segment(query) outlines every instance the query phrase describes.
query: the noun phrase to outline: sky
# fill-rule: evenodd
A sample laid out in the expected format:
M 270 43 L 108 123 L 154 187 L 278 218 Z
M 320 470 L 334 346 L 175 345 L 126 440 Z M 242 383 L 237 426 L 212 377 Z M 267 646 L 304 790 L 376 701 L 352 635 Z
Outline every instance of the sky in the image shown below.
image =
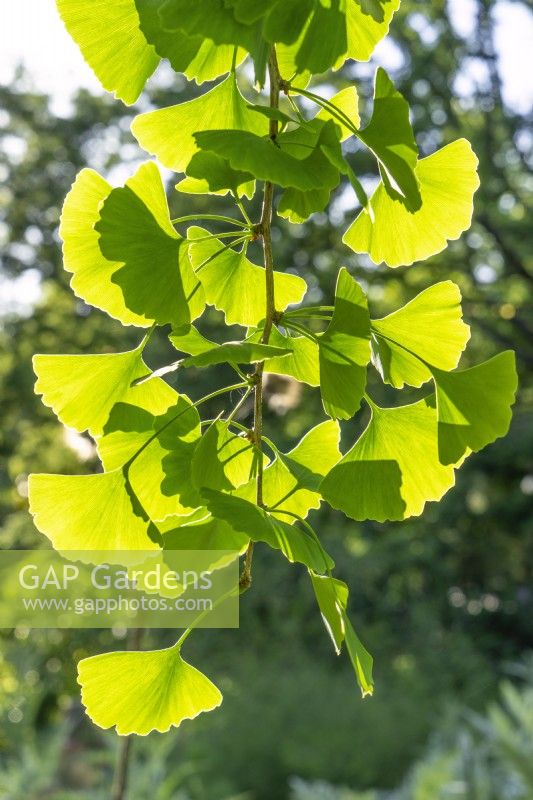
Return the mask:
M 64 28 L 55 7 L 55 0 L 0 0 L 0 83 L 9 83 L 17 63 L 23 63 L 32 74 L 36 87 L 52 95 L 55 113 L 68 115 L 70 94 L 81 86 L 100 94 L 102 89 Z M 533 105 L 533 86 L 531 56 L 533 37 L 533 14 L 521 3 L 500 0 L 496 8 L 497 42 L 500 70 L 504 84 L 504 94 L 507 104 L 518 111 L 527 112 Z M 460 34 L 467 35 L 472 28 L 472 13 L 474 5 L 472 0 L 449 0 L 454 22 Z M 376 53 L 376 62 L 394 67 L 394 56 L 389 45 L 385 42 Z M 464 77 L 467 85 L 470 75 Z

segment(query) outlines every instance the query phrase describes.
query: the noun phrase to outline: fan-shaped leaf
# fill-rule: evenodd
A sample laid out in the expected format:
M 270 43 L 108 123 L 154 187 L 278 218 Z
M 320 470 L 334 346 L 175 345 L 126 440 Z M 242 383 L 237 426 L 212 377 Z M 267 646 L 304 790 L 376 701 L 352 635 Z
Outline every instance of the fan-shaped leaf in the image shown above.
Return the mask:
M 35 386 L 35 392 L 42 395 L 43 403 L 51 408 L 63 424 L 82 432 L 87 430 L 94 436 L 101 435 L 113 407 L 119 402 L 137 405 L 140 401 L 145 409 L 147 405 L 156 413 L 162 413 L 174 402 L 175 392 L 162 380 L 155 378 L 137 386 L 131 385 L 136 379 L 150 373 L 142 359 L 142 346 L 130 352 L 98 355 L 36 355 L 33 359 L 34 370 L 38 379 Z
M 321 493 L 326 501 L 355 520 L 373 519 L 382 522 L 388 520 L 400 520 L 421 514 L 427 501 L 440 499 L 454 484 L 454 468 L 439 463 L 436 411 L 425 399 L 414 404 L 392 408 L 382 408 L 372 405 L 372 416 L 368 426 L 352 448 L 328 474 L 321 485 Z
M 457 239 L 471 224 L 473 208 L 473 196 L 479 185 L 476 169 L 478 161 L 467 140 L 460 139 L 419 161 L 415 171 L 419 182 L 422 202 L 420 209 L 414 212 L 409 211 L 401 201 L 390 196 L 381 182 L 370 201 L 370 207 L 363 210 L 343 237 L 343 241 L 356 253 L 368 253 L 375 264 L 385 263 L 392 267 L 408 265 L 441 252 L 447 245 L 447 241 Z
M 159 172 L 155 165 L 149 162 L 141 166 L 135 176 L 126 183 L 125 187 L 112 190 L 100 208 L 100 218 L 95 227 L 100 235 L 99 246 L 104 257 L 121 266 L 111 278 L 121 288 L 126 306 L 139 315 L 144 314 L 148 321 L 163 324 L 170 322 L 179 325 L 187 324 L 202 312 L 205 304 L 202 292 L 192 271 L 187 255 L 187 244 L 176 232 L 171 223 L 164 189 Z
M 455 372 L 445 372 L 432 368 L 436 389 L 438 416 L 439 456 L 442 464 L 455 464 L 471 451 L 476 452 L 507 433 L 512 418 L 511 407 L 513 405 L 518 384 L 515 366 L 515 357 L 513 351 L 505 351 L 483 363 L 468 369 Z
M 334 313 L 330 324 L 319 340 L 320 386 L 325 412 L 333 418 L 348 419 L 354 415 L 359 408 L 366 384 L 366 368 L 370 358 L 370 320 L 366 296 L 358 284 L 343 267 L 339 272 L 336 290 Z
M 234 76 L 229 76 L 212 90 L 193 100 L 177 105 L 137 116 L 132 125 L 132 131 L 142 148 L 156 156 L 163 165 L 177 172 L 185 172 L 194 155 L 198 150 L 194 135 L 198 131 L 211 131 L 215 129 L 223 129 L 250 132 L 259 136 L 266 133 L 268 125 L 262 116 L 249 109 L 247 103 L 240 93 Z
M 112 472 L 82 476 L 34 474 L 29 478 L 29 495 L 30 509 L 37 529 L 47 536 L 56 550 L 75 551 L 122 551 L 158 549 L 159 545 L 151 538 L 152 527 L 146 514 L 134 496 L 123 470 L 119 469 Z
M 289 561 L 302 563 L 319 574 L 334 566 L 333 561 L 309 534 L 294 526 L 277 519 L 253 503 L 239 497 L 204 488 L 202 494 L 213 517 L 224 521 L 231 526 L 233 530 L 244 534 L 254 541 L 263 541 L 273 548 L 281 550 Z
M 265 284 L 265 270 L 249 261 L 244 251 L 238 252 L 229 248 L 221 252 L 223 245 L 218 239 L 212 239 L 194 242 L 206 236 L 208 232 L 201 228 L 195 227 L 188 230 L 188 236 L 190 240 L 190 255 L 192 264 L 202 285 L 208 303 L 223 311 L 228 324 L 240 324 L 246 326 L 255 326 L 265 317 L 266 309 Z M 274 275 L 274 280 L 276 308 L 282 312 L 290 305 L 300 303 L 307 289 L 307 285 L 301 277 L 276 271 Z M 210 262 L 201 267 L 209 258 L 213 258 Z
M 342 458 L 339 449 L 340 430 L 337 422 L 327 421 L 320 424 L 308 432 L 293 450 L 286 454 L 279 453 L 275 459 L 265 470 L 263 476 L 263 500 L 272 515 L 286 522 L 295 523 L 288 514 L 281 512 L 290 512 L 302 518 L 306 517 L 311 509 L 319 509 L 321 501 L 319 486 L 324 476 Z M 237 490 L 237 495 L 254 503 L 257 488 L 255 480 Z
M 67 30 L 79 47 L 85 59 L 105 89 L 128 104 L 133 104 L 138 98 L 146 82 L 155 70 L 159 62 L 159 58 L 154 48 L 148 42 L 140 29 L 140 19 L 134 0 L 115 0 L 111 3 L 106 0 L 56 0 L 57 6 Z
M 358 137 L 372 150 L 379 162 L 386 188 L 393 197 L 399 192 L 409 210 L 413 211 L 421 207 L 421 199 L 415 169 L 418 157 L 418 150 L 409 118 L 409 104 L 397 90 L 384 69 L 380 67 L 376 73 L 374 93 L 374 105 L 371 119 L 367 126 L 358 132 Z
M 418 387 L 432 378 L 427 363 L 445 371 L 455 369 L 470 337 L 470 328 L 462 321 L 461 295 L 458 286 L 450 281 L 444 281 L 427 288 L 403 307 L 382 319 L 372 321 L 373 338 L 372 342 L 373 362 L 385 382 L 399 389 L 405 384 Z
M 115 727 L 119 735 L 139 734 L 146 735 L 152 731 L 166 732 L 173 726 L 179 726 L 184 719 L 193 719 L 201 713 L 212 710 L 222 703 L 222 695 L 215 685 L 204 675 L 181 658 L 179 649 L 173 648 L 156 651 L 111 652 L 85 659 L 78 663 L 78 681 L 82 688 L 82 700 L 88 714 L 95 724 L 104 729 Z

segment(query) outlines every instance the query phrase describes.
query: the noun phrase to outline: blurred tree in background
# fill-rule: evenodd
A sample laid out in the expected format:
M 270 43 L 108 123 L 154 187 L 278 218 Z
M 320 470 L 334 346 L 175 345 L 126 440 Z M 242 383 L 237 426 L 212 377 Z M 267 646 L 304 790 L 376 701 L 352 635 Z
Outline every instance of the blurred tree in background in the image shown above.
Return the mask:
M 482 773 L 482 745 L 448 741 L 412 771 L 413 762 L 424 754 L 429 738 L 456 725 L 465 705 L 480 713 L 494 698 L 505 665 L 533 647 L 533 236 L 526 202 L 531 193 L 531 119 L 504 105 L 494 40 L 494 2 L 477 0 L 473 28 L 468 38 L 456 32 L 448 3 L 405 0 L 391 30 L 388 52 L 398 86 L 413 107 L 414 125 L 423 155 L 463 134 L 471 140 L 480 160 L 481 183 L 472 230 L 442 254 L 420 265 L 396 271 L 378 267 L 346 250 L 339 239 L 353 213 L 352 194 L 340 186 L 329 218 L 320 214 L 290 231 L 281 220 L 275 244 L 278 268 L 297 267 L 311 287 L 310 301 L 327 302 L 333 276 L 344 263 L 369 292 L 375 315 L 384 315 L 439 279 L 451 278 L 462 288 L 468 322 L 473 325 L 472 361 L 481 361 L 503 346 L 517 350 L 522 389 L 510 435 L 468 461 L 453 492 L 421 518 L 402 523 L 357 525 L 336 514 L 321 514 L 320 527 L 353 592 L 363 635 L 376 657 L 376 695 L 361 702 L 348 669 L 334 659 L 315 613 L 307 584 L 265 550 L 259 552 L 254 589 L 243 601 L 241 631 L 199 636 L 190 646 L 203 651 L 226 698 L 218 715 L 164 737 L 154 734 L 136 745 L 132 796 L 179 800 L 375 800 L 374 790 L 403 786 L 393 800 L 438 800 L 440 789 L 457 774 L 458 753 L 469 751 Z M 129 132 L 130 118 L 118 102 L 80 92 L 68 118 L 55 118 L 46 98 L 33 91 L 22 73 L 11 87 L 0 87 L 0 317 L 0 540 L 3 548 L 45 546 L 26 510 L 26 475 L 31 471 L 77 473 L 97 469 L 91 441 L 63 429 L 33 394 L 32 353 L 119 351 L 135 344 L 126 330 L 72 296 L 62 267 L 57 229 L 61 204 L 77 172 L 87 164 L 118 180 L 118 163 L 131 162 L 131 173 L 140 155 Z M 75 662 L 116 642 L 125 632 L 32 631 L 3 632 L 0 659 L 0 797 L 104 797 L 112 772 L 115 736 L 91 731 L 75 699 Z M 265 422 L 290 442 L 320 419 L 320 402 L 313 392 L 277 379 L 269 384 L 270 414 Z M 362 96 L 363 114 L 369 116 L 373 69 L 360 63 L 337 75 L 337 89 L 356 79 Z M 178 215 L 214 207 L 225 214 L 224 200 L 179 195 L 169 186 L 171 209 Z M 152 83 L 152 98 L 160 105 L 187 100 L 185 84 L 168 86 L 163 77 Z M 215 388 L 212 372 L 198 371 L 181 389 L 199 396 Z M 363 150 L 354 145 L 352 164 L 370 185 L 375 177 Z M 163 343 L 149 351 L 154 367 L 165 360 Z M 532 757 L 533 726 L 524 725 L 525 752 Z M 480 800 L 531 795 L 479 792 Z M 159 645 L 168 639 L 166 632 L 150 633 Z M 350 787 L 337 793 L 317 781 Z M 475 736 L 488 741 L 490 732 L 478 726 Z M 416 788 L 429 772 L 430 789 Z M 218 324 L 214 310 L 207 324 Z M 39 300 L 26 302 L 33 291 Z

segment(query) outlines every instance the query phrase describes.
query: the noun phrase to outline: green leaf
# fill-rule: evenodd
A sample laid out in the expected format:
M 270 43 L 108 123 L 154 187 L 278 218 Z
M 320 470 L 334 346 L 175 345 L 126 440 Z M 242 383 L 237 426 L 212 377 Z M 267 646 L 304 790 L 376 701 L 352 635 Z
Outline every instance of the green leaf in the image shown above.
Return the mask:
M 197 152 L 192 158 L 187 167 L 187 176 L 177 184 L 176 189 L 183 193 L 225 195 L 231 193 L 239 197 L 245 196 L 251 199 L 255 191 L 255 181 L 250 174 L 240 171 L 233 170 L 227 161 L 213 153 L 205 152 Z
M 450 281 L 442 281 L 423 291 L 403 307 L 382 319 L 372 321 L 372 331 L 374 335 L 372 340 L 373 362 L 385 382 L 402 389 L 405 384 L 418 387 L 432 378 L 427 363 L 445 371 L 455 369 L 470 337 L 470 328 L 462 321 L 461 295 L 458 286 Z
M 265 365 L 265 374 L 272 374 L 287 375 L 311 386 L 320 386 L 319 354 L 318 343 L 304 336 L 294 336 L 283 333 L 274 325 L 268 340 L 273 345 L 286 349 L 291 352 L 281 358 L 270 358 Z M 262 331 L 256 331 L 250 338 L 257 340 L 261 339 Z
M 381 182 L 369 202 L 369 207 L 363 209 L 342 239 L 355 253 L 368 253 L 375 264 L 384 262 L 392 267 L 412 264 L 416 261 L 423 260 L 444 250 L 449 240 L 455 240 L 470 226 L 473 212 L 473 196 L 479 185 L 476 169 L 478 162 L 467 140 L 460 139 L 418 162 L 416 173 L 420 186 L 422 205 L 418 211 L 410 212 L 401 201 L 390 196 Z
M 154 47 L 160 57 L 168 59 L 174 71 L 184 73 L 190 80 L 194 79 L 199 84 L 212 80 L 230 71 L 233 59 L 234 47 L 230 45 L 216 46 L 212 41 L 198 36 L 194 37 L 187 36 L 183 31 L 166 31 L 163 27 L 159 12 L 159 3 L 152 0 L 134 0 L 140 20 L 140 27 L 146 38 Z M 246 56 L 246 52 L 240 49 L 237 55 L 236 63 L 240 64 Z
M 339 448 L 340 430 L 338 424 L 330 420 L 320 424 L 308 432 L 293 450 L 286 454 L 279 453 L 275 459 L 265 470 L 263 476 L 263 500 L 272 515 L 294 525 L 294 520 L 281 512 L 290 512 L 302 518 L 306 517 L 311 509 L 319 509 L 322 498 L 319 493 L 319 487 L 323 478 L 328 472 L 341 458 Z M 251 501 L 255 501 L 256 483 L 254 479 L 237 491 L 238 496 Z
M 373 659 L 359 639 L 345 611 L 344 613 L 345 633 L 346 646 L 361 690 L 363 698 L 368 695 L 372 695 L 374 688 L 372 672 L 373 668 Z
M 142 315 L 134 313 L 126 306 L 123 291 L 112 279 L 120 264 L 111 262 L 104 258 L 99 248 L 99 237 L 94 227 L 100 218 L 100 207 L 112 192 L 112 187 L 93 170 L 84 169 L 78 175 L 64 203 L 59 233 L 63 243 L 63 254 L 65 270 L 73 274 L 70 284 L 75 294 L 89 304 L 103 310 L 126 325 L 136 325 L 142 327 L 149 327 L 151 323 Z
M 35 525 L 40 532 L 47 536 L 56 550 L 124 551 L 141 550 L 155 550 L 160 547 L 151 537 L 152 527 L 148 518 L 133 494 L 129 483 L 122 470 L 118 469 L 111 472 L 81 476 L 36 474 L 29 476 L 29 502 Z
M 346 18 L 342 9 L 345 4 L 342 0 L 330 0 L 327 5 L 319 1 L 313 4 L 315 9 L 305 29 L 305 33 L 296 53 L 295 61 L 299 71 L 307 70 L 314 74 L 324 72 L 331 68 L 346 51 L 348 43 L 347 36 Z M 273 11 L 271 16 L 275 16 Z
M 178 328 L 172 331 L 169 335 L 169 340 L 178 351 L 193 355 L 197 355 L 208 351 L 216 347 L 216 343 L 206 338 L 192 325 Z
M 349 591 L 345 583 L 328 575 L 320 575 L 310 572 L 311 582 L 324 623 L 333 643 L 336 653 L 340 655 L 345 636 L 344 612 L 347 606 Z
M 343 642 L 346 641 L 346 645 L 363 697 L 373 694 L 373 680 L 372 676 L 373 660 L 371 656 L 358 638 L 347 615 L 348 589 L 345 583 L 331 577 L 318 575 L 310 572 L 311 581 L 326 628 L 332 640 L 337 654 L 340 654 Z
M 274 549 L 280 550 L 290 562 L 299 562 L 316 572 L 321 573 L 334 566 L 333 561 L 309 534 L 294 526 L 277 519 L 263 509 L 253 503 L 234 495 L 230 495 L 205 488 L 202 493 L 213 517 L 224 521 L 231 526 L 233 530 L 244 534 L 254 541 L 262 541 Z
M 329 101 L 333 105 L 347 116 L 356 128 L 360 126 L 359 103 L 359 98 L 357 90 L 355 86 L 350 86 L 343 89 L 333 96 Z M 342 123 L 329 111 L 326 108 L 322 108 L 315 118 L 325 120 L 332 119 L 340 129 L 341 133 L 341 143 L 352 136 L 353 132 L 346 124 Z
M 483 363 L 468 369 L 455 372 L 445 372 L 433 368 L 432 373 L 435 379 L 438 417 L 439 457 L 443 464 L 455 464 L 471 452 L 477 452 L 497 439 L 507 434 L 512 417 L 511 408 L 514 402 L 518 384 L 515 363 L 515 357 L 513 351 L 505 351 Z
M 228 491 L 248 482 L 257 464 L 259 454 L 253 444 L 245 437 L 232 433 L 222 420 L 217 420 L 208 429 L 198 443 L 192 459 L 191 468 L 192 479 L 196 488 L 200 490 L 205 488 Z
M 212 365 L 225 363 L 236 364 L 244 364 L 257 363 L 272 357 L 280 358 L 290 353 L 290 350 L 248 341 L 239 341 L 237 342 L 229 342 L 216 346 L 211 350 L 184 359 L 183 366 L 207 367 Z
M 100 435 L 114 405 L 120 400 L 124 400 L 136 392 L 131 385 L 136 378 L 149 374 L 149 370 L 142 360 L 142 347 L 129 352 L 100 355 L 34 355 L 33 365 L 37 380 L 35 387 L 35 393 L 42 396 L 42 403 L 51 408 L 62 423 L 81 432 L 88 430 L 93 436 Z
M 317 189 L 333 189 L 339 184 L 339 171 L 323 151 L 323 147 L 329 147 L 333 150 L 340 148 L 336 127 L 332 121 L 315 120 L 295 130 L 279 134 L 275 142 L 269 137 L 262 137 L 249 132 L 236 130 L 206 130 L 195 134 L 195 140 L 202 150 L 211 151 L 228 160 L 233 168 L 250 173 L 257 179 L 271 182 L 285 188 L 291 187 L 305 191 Z
M 333 317 L 326 331 L 319 339 L 320 387 L 325 411 L 332 418 L 347 419 L 351 418 L 359 408 L 366 384 L 366 370 L 370 357 L 370 320 L 366 296 L 361 288 L 343 267 L 338 276 Z
M 346 5 L 347 25 L 347 38 L 348 42 L 347 57 L 359 61 L 368 61 L 378 43 L 387 35 L 392 17 L 399 7 L 401 0 L 351 0 Z M 344 59 L 336 65 L 341 67 Z
M 231 527 L 222 521 L 209 516 L 206 509 L 202 509 L 203 519 L 187 521 L 183 524 L 178 524 L 174 527 L 170 527 L 163 535 L 163 547 L 167 550 L 202 550 L 209 551 L 232 550 L 242 554 L 247 548 L 250 538 L 241 533 L 235 532 Z M 164 524 L 171 524 L 173 518 L 168 518 Z M 174 518 L 178 522 L 180 518 Z
M 411 212 L 421 207 L 421 198 L 415 169 L 417 164 L 418 150 L 409 116 L 410 112 L 409 105 L 400 92 L 398 92 L 384 69 L 379 67 L 376 73 L 374 93 L 374 105 L 371 119 L 367 126 L 358 132 L 358 138 L 369 147 L 378 160 L 387 191 L 395 197 L 397 192 L 402 196 L 407 207 Z
M 119 735 L 146 735 L 153 731 L 166 732 L 173 726 L 178 727 L 184 719 L 193 719 L 201 713 L 212 710 L 222 703 L 222 695 L 215 685 L 203 674 L 183 660 L 178 649 L 174 648 L 155 651 L 111 652 L 85 659 L 78 663 L 78 681 L 82 688 L 82 700 L 89 716 L 95 724 L 104 729 L 115 727 Z
M 140 29 L 140 19 L 134 0 L 115 0 L 111 3 L 106 0 L 56 0 L 58 9 L 67 30 L 80 49 L 84 58 L 104 88 L 129 105 L 133 104 L 138 98 L 142 91 L 146 82 L 155 70 L 159 62 L 159 58 L 155 50 L 148 42 Z
M 161 163 L 168 168 L 177 172 L 185 172 L 193 157 L 198 150 L 194 135 L 199 131 L 211 131 L 217 129 L 235 130 L 260 135 L 266 133 L 268 125 L 265 119 L 248 108 L 247 102 L 241 95 L 234 76 L 229 76 L 212 90 L 191 101 L 137 116 L 132 124 L 132 132 L 143 149 L 156 156 Z M 232 163 L 231 166 L 238 170 L 242 169 Z
M 265 269 L 252 263 L 246 256 L 246 251 L 237 252 L 229 248 L 221 252 L 223 245 L 219 239 L 204 239 L 204 241 L 195 241 L 208 235 L 208 231 L 198 227 L 193 227 L 188 230 L 191 262 L 202 285 L 207 302 L 224 312 L 227 324 L 239 324 L 245 326 L 255 326 L 265 317 L 266 309 L 265 284 Z M 274 289 L 277 310 L 284 311 L 289 305 L 301 303 L 307 289 L 306 283 L 300 276 L 274 271 Z M 213 258 L 210 262 L 201 267 L 209 258 Z
M 151 520 L 159 522 L 169 516 L 187 514 L 201 504 L 191 482 L 190 466 L 192 457 L 201 433 L 199 414 L 187 396 L 174 394 L 174 403 L 163 412 L 155 414 L 139 405 L 120 403 L 115 406 L 105 427 L 103 436 L 98 441 L 98 451 L 106 470 L 128 464 L 127 473 L 129 484 Z M 138 388 L 149 386 L 150 382 Z
M 454 484 L 454 468 L 439 463 L 436 410 L 425 399 L 411 405 L 389 408 L 380 408 L 372 404 L 372 415 L 368 426 L 352 448 L 328 474 L 321 485 L 321 493 L 326 501 L 352 518 L 359 521 L 370 519 L 382 522 L 389 520 L 401 520 L 421 514 L 427 501 L 439 500 Z
M 99 245 L 104 258 L 121 266 L 110 278 L 122 291 L 125 305 L 139 315 L 144 314 L 148 321 L 163 324 L 170 322 L 176 325 L 186 324 L 204 311 L 205 303 L 201 289 L 189 263 L 186 242 L 176 232 L 171 223 L 164 189 L 158 169 L 152 162 L 144 163 L 123 188 L 113 189 L 100 208 L 100 218 L 95 227 L 100 236 Z

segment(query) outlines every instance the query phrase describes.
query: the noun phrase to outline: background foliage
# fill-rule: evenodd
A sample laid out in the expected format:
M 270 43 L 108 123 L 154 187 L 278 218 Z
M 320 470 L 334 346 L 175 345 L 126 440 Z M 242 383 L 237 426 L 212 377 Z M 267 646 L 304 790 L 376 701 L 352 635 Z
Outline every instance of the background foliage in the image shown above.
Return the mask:
M 319 522 L 326 546 L 341 567 L 339 576 L 356 589 L 352 597 L 362 634 L 376 658 L 376 695 L 362 703 L 348 667 L 331 655 L 306 581 L 264 548 L 259 549 L 254 590 L 243 605 L 241 632 L 198 633 L 190 647 L 207 662 L 226 699 L 218 715 L 164 737 L 153 734 L 137 746 L 131 797 L 144 797 L 158 785 L 157 798 L 215 800 L 235 798 L 372 800 L 390 789 L 395 800 L 449 797 L 448 785 L 464 781 L 464 798 L 528 797 L 532 777 L 524 767 L 533 754 L 530 688 L 505 689 L 506 710 L 490 710 L 506 667 L 533 646 L 533 462 L 533 388 L 531 384 L 533 345 L 531 226 L 527 219 L 527 119 L 504 107 L 495 62 L 490 0 L 477 0 L 477 27 L 467 42 L 453 31 L 446 4 L 405 1 L 390 34 L 401 57 L 394 78 L 414 110 L 415 129 L 423 154 L 460 135 L 468 137 L 480 159 L 481 183 L 472 230 L 442 254 L 409 270 L 387 271 L 349 253 L 339 240 L 346 214 L 341 188 L 328 218 L 318 214 L 300 228 L 288 229 L 275 245 L 280 263 L 294 262 L 327 303 L 339 263 L 347 263 L 381 314 L 394 309 L 436 280 L 451 278 L 462 288 L 467 321 L 473 323 L 472 363 L 482 361 L 504 346 L 516 349 L 522 387 L 510 435 L 469 460 L 458 476 L 458 486 L 441 504 L 429 507 L 423 519 L 387 525 L 349 523 L 339 514 L 323 513 Z M 0 137 L 2 274 L 15 278 L 30 270 L 42 280 L 42 299 L 34 309 L 2 309 L 0 356 L 1 459 L 0 518 L 2 547 L 34 547 L 38 539 L 26 510 L 26 475 L 31 471 L 79 473 L 96 469 L 89 441 L 67 434 L 33 394 L 32 353 L 122 350 L 137 344 L 125 329 L 71 297 L 60 262 L 57 229 L 60 205 L 76 173 L 86 164 L 112 175 L 118 164 L 141 159 L 129 132 L 130 114 L 118 103 L 81 93 L 68 120 L 53 117 L 47 99 L 31 91 L 23 78 L 1 91 Z M 91 730 L 76 699 L 75 665 L 81 656 L 112 648 L 123 634 L 18 630 L 2 634 L 1 676 L 0 789 L 6 797 L 105 797 L 113 765 L 114 736 Z M 275 428 L 283 446 L 319 420 L 320 399 L 274 379 L 269 388 L 269 425 Z M 189 99 L 178 80 L 170 88 L 152 83 L 151 98 L 157 107 Z M 211 370 L 194 373 L 195 391 L 206 395 L 221 378 Z M 460 94 L 458 78 L 475 60 L 481 78 Z M 189 213 L 191 198 L 169 193 L 173 215 Z M 355 75 L 370 98 L 370 71 L 358 64 Z M 359 172 L 371 171 L 363 149 L 357 153 Z M 166 632 L 152 633 L 153 645 L 169 642 Z M 152 351 L 153 365 L 161 364 L 168 353 Z M 323 783 L 350 788 L 333 790 Z

